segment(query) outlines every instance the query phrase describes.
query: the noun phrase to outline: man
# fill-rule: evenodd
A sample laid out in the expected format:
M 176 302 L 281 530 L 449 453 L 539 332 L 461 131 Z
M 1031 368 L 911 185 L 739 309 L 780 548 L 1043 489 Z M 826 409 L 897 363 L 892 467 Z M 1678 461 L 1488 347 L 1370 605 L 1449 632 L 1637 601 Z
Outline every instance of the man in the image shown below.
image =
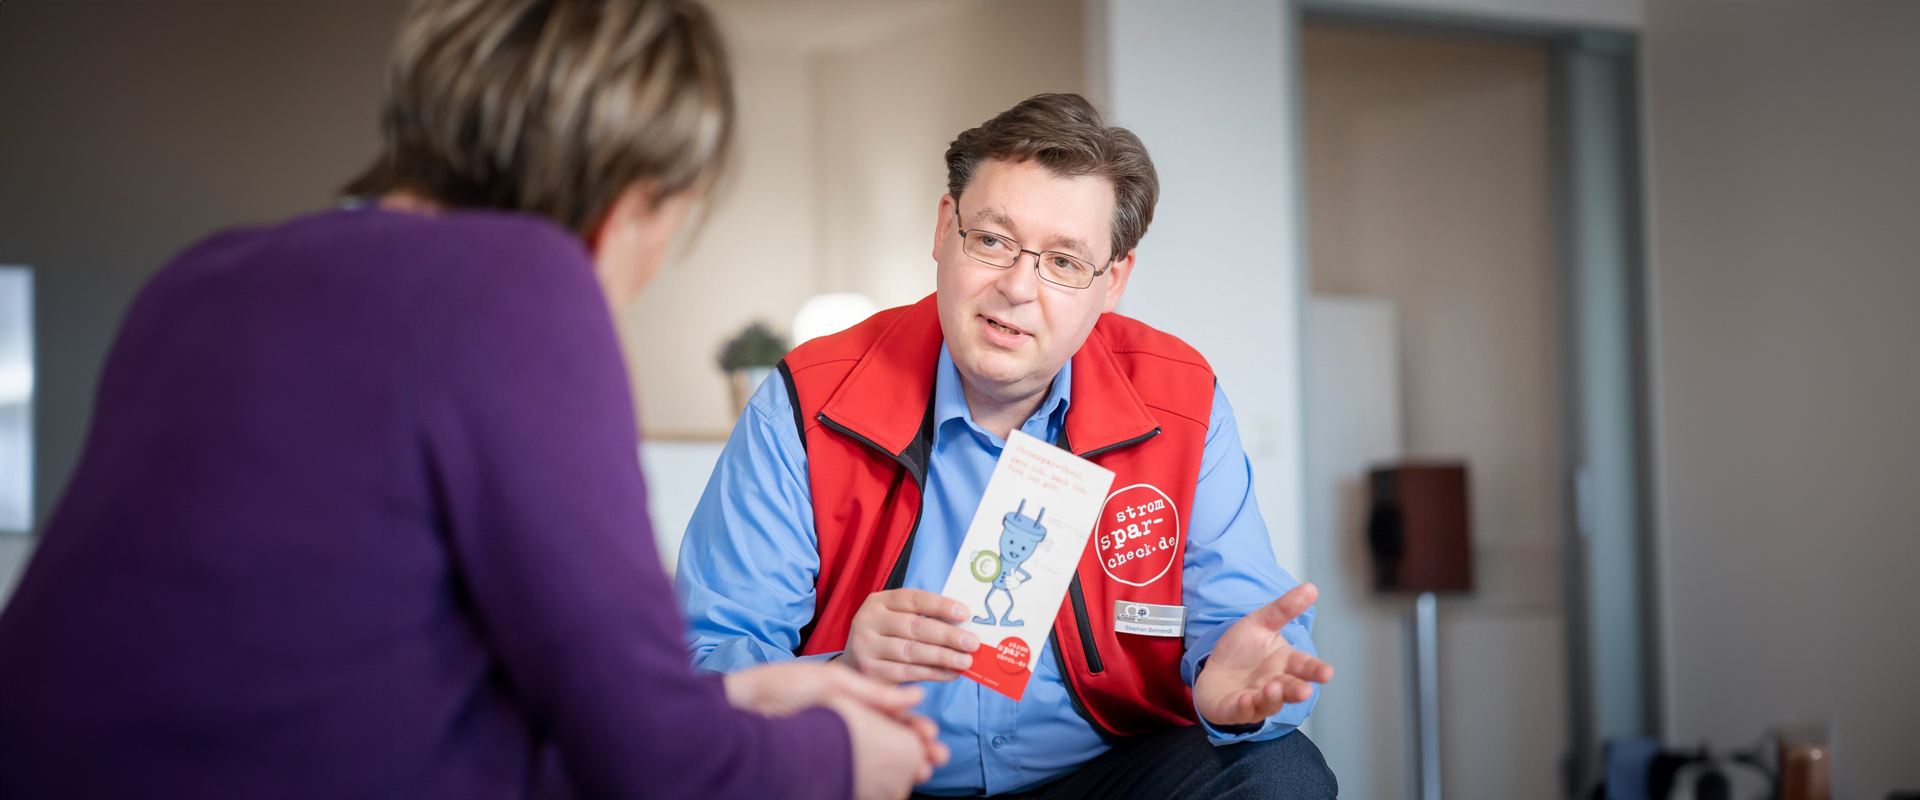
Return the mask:
M 953 760 L 919 788 L 925 794 L 1057 797 L 1331 797 L 1335 782 L 1311 742 L 1296 731 L 1333 668 L 1314 658 L 1310 637 L 1312 585 L 1299 586 L 1274 562 L 1230 409 L 1203 357 L 1177 339 L 1111 312 L 1122 297 L 1157 196 L 1157 178 L 1145 149 L 1131 132 L 1110 126 L 1078 95 L 1039 95 L 960 135 L 946 153 L 950 184 L 933 220 L 937 294 L 796 348 L 755 396 L 736 427 L 687 530 L 676 589 L 694 627 L 695 664 L 720 672 L 797 657 L 833 660 L 887 681 L 930 681 L 921 711 L 937 721 Z M 938 596 L 1006 439 L 1017 428 L 1115 471 L 1116 479 L 1025 696 L 1018 704 L 955 674 L 968 666 L 979 639 L 956 625 L 970 617 L 964 604 Z M 1130 561 L 1106 528 L 1140 508 L 1151 509 L 1174 546 Z M 1158 637 L 1119 632 L 1115 616 L 1138 606 L 1186 607 L 1184 635 Z

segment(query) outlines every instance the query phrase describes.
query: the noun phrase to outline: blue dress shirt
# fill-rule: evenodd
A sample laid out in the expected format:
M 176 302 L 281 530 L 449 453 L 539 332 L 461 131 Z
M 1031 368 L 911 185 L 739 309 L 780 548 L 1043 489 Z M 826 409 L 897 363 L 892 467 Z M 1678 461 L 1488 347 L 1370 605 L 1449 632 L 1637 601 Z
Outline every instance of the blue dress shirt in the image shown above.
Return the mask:
M 784 384 L 775 374 L 761 385 L 735 427 L 686 531 L 678 560 L 676 591 L 691 625 L 694 666 L 722 672 L 793 658 L 800 631 L 813 618 L 819 562 L 806 459 Z M 968 679 L 920 684 L 927 694 L 918 711 L 936 722 L 953 758 L 917 791 L 940 795 L 1000 794 L 1023 791 L 1067 774 L 1108 749 L 1099 734 L 1073 709 L 1054 656 L 1044 648 L 1022 702 L 1015 702 Z M 1251 473 L 1228 402 L 1217 386 L 1190 519 L 1183 571 L 1183 601 L 1188 608 L 1182 676 L 1190 686 L 1201 664 L 1230 624 L 1298 584 L 1276 561 L 1252 492 Z M 974 423 L 963 396 L 957 369 L 943 344 L 940 352 L 934 399 L 935 431 L 921 520 L 903 586 L 940 593 L 1005 441 Z M 1071 363 L 1055 378 L 1049 395 L 1020 429 L 1044 441 L 1055 442 L 1064 423 L 1070 396 Z M 1284 708 L 1252 732 L 1231 734 L 1206 726 L 1215 744 L 1277 738 L 1303 723 L 1319 694 Z M 1296 648 L 1312 654 L 1312 609 L 1283 629 L 1283 636 Z

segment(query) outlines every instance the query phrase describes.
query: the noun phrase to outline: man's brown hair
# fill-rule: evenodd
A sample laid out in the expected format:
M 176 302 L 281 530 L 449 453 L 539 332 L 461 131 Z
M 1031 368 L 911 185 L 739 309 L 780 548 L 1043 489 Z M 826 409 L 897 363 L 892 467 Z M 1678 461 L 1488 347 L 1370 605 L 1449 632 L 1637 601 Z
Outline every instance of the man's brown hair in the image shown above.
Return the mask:
M 383 149 L 375 163 L 345 188 L 350 195 L 371 196 L 404 190 L 449 207 L 484 207 L 539 213 L 582 235 L 599 222 L 616 197 L 639 181 L 653 181 L 661 198 L 714 181 L 727 160 L 735 124 L 735 96 L 725 51 L 710 13 L 694 0 L 415 0 L 404 19 L 392 59 L 382 123 Z
M 1124 128 L 1106 125 L 1094 105 L 1078 94 L 1047 93 L 1031 97 L 977 127 L 961 133 L 948 147 L 945 158 L 948 169 L 948 192 L 957 200 L 970 182 L 979 164 L 986 160 L 1033 161 L 1057 176 L 1068 177 L 1090 175 L 1107 179 L 1114 188 L 1116 203 L 1111 222 L 1112 258 L 1120 258 L 1135 247 L 1150 225 L 1158 195 L 1157 173 L 1144 145 L 1135 134 Z

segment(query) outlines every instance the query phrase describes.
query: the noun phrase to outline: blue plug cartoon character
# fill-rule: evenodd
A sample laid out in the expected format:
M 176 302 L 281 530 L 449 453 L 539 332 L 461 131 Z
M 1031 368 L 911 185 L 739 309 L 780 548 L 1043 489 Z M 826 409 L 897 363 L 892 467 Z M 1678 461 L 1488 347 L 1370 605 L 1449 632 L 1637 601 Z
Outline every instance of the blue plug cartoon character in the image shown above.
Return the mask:
M 1019 581 L 1030 580 L 1032 576 L 1020 566 L 1031 556 L 1036 546 L 1046 537 L 1046 531 L 1040 522 L 1045 510 L 1041 508 L 1033 518 L 1023 516 L 1025 500 L 1022 500 L 1017 511 L 1004 515 L 999 557 L 1000 567 L 998 576 L 994 578 L 983 604 L 986 611 L 986 617 L 974 617 L 973 623 L 1014 627 L 1024 626 L 1024 621 L 1010 618 L 1014 600 L 1007 580 L 1017 572 Z M 1008 606 L 996 623 L 990 604 L 995 592 L 1007 593 Z

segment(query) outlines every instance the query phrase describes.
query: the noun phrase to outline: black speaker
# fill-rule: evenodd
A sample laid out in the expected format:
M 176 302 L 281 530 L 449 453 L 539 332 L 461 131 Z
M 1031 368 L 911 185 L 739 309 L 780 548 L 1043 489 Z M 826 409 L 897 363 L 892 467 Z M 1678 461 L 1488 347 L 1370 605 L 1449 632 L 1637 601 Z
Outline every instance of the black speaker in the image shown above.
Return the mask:
M 1373 469 L 1370 474 L 1371 501 L 1367 529 L 1368 546 L 1374 560 L 1376 588 L 1383 591 L 1431 592 L 1463 592 L 1472 590 L 1471 521 L 1469 511 L 1469 483 L 1466 465 L 1459 463 L 1408 463 Z

